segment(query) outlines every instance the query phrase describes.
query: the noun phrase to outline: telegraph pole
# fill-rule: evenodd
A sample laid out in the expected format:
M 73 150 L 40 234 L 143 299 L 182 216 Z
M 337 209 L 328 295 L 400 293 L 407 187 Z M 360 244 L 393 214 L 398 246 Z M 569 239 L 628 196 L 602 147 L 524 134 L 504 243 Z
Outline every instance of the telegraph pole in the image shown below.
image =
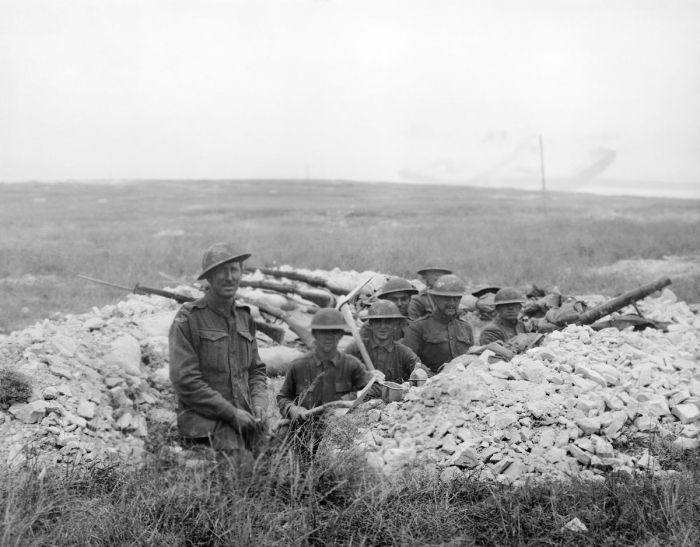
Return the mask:
M 548 215 L 548 210 L 546 190 L 545 168 L 544 163 L 543 140 L 540 134 L 539 139 L 540 154 L 541 164 L 541 171 L 543 200 L 545 216 L 547 219 Z

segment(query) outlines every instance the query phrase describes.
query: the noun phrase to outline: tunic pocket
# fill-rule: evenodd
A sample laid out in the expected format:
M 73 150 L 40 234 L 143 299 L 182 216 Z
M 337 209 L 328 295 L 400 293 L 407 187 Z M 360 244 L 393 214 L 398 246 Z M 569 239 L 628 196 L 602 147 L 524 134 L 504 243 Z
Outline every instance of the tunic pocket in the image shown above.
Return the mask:
M 239 347 L 239 357 L 240 361 L 239 366 L 241 370 L 247 371 L 250 367 L 253 353 L 252 348 L 255 338 L 249 331 L 237 331 L 239 338 L 238 337 Z
M 221 372 L 228 370 L 227 347 L 227 340 L 228 334 L 223 331 L 204 329 L 199 329 L 200 343 L 200 351 L 201 359 L 200 366 L 204 369 Z

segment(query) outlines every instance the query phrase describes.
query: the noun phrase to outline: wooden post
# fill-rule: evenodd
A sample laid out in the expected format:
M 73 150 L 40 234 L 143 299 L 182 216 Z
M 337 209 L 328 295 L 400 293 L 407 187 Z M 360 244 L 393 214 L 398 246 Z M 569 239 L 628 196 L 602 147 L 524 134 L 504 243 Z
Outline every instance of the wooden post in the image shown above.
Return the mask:
M 548 217 L 548 209 L 546 192 L 545 171 L 544 163 L 543 142 L 542 136 L 540 134 L 539 139 L 540 152 L 541 166 L 541 170 L 542 186 L 543 198 L 545 217 Z

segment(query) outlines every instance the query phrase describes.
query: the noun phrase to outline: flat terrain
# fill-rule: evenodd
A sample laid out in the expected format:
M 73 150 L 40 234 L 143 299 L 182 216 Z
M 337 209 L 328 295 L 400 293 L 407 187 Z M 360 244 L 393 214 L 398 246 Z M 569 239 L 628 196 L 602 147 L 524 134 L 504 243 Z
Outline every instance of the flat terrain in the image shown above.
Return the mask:
M 168 284 L 158 272 L 191 277 L 198 269 L 203 250 L 215 241 L 231 240 L 254 253 L 250 265 L 290 265 L 313 268 L 371 269 L 412 278 L 426 259 L 439 255 L 470 283 L 557 286 L 565 293 L 600 293 L 613 295 L 663 275 L 671 275 L 674 292 L 689 302 L 700 301 L 700 201 L 549 193 L 546 217 L 541 194 L 526 191 L 461 187 L 313 181 L 153 181 L 112 184 L 0 184 L 0 293 L 3 297 L 0 327 L 6 331 L 25 327 L 54 313 L 82 312 L 121 299 L 125 293 L 78 279 L 76 273 L 131 286 L 136 282 L 159 287 Z
M 160 182 L 119 184 L 40 184 L 0 185 L 0 328 L 16 330 L 56 313 L 78 313 L 123 299 L 125 292 L 77 279 L 76 273 L 131 286 L 136 282 L 159 287 L 167 283 L 159 272 L 192 279 L 197 272 L 203 250 L 215 241 L 232 240 L 253 253 L 252 265 L 292 265 L 311 268 L 371 269 L 412 278 L 427 258 L 440 256 L 471 284 L 557 285 L 563 293 L 613 295 L 664 275 L 672 277 L 674 291 L 687 302 L 700 302 L 700 202 L 551 193 L 546 217 L 540 195 L 523 191 L 431 186 L 329 182 Z M 311 459 L 280 450 L 254 463 L 229 459 L 195 451 L 190 466 L 178 461 L 168 448 L 177 439 L 167 426 L 149 428 L 147 465 L 138 471 L 122 466 L 45 470 L 36 465 L 17 471 L 0 468 L 0 545 L 300 545 L 582 545 L 696 545 L 700 523 L 700 453 L 696 450 L 681 451 L 657 436 L 624 440 L 630 450 L 647 448 L 668 468 L 682 472 L 673 479 L 610 472 L 602 482 L 584 481 L 533 483 L 521 488 L 467 478 L 448 485 L 431 479 L 416 469 L 389 482 L 376 480 L 353 447 L 352 428 L 343 421 L 328 429 L 336 448 Z M 588 532 L 573 532 L 565 527 L 576 517 L 586 524 Z

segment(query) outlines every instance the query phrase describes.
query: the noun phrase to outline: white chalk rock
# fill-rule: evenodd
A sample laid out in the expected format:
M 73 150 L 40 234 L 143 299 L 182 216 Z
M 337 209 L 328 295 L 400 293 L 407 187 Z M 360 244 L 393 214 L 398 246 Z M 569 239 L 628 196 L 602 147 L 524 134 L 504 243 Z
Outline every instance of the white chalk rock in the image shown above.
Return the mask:
M 75 341 L 65 336 L 61 335 L 56 335 L 51 339 L 51 343 L 58 352 L 65 357 L 73 357 L 77 348 L 77 345 Z
M 166 311 L 152 314 L 144 317 L 139 321 L 141 330 L 149 337 L 168 337 L 170 326 L 172 325 L 176 312 L 174 311 Z
M 95 414 L 96 407 L 95 403 L 86 400 L 82 400 L 78 406 L 77 411 L 78 416 L 80 416 L 86 419 L 90 419 L 94 418 Z
M 673 410 L 673 414 L 680 420 L 682 424 L 686 424 L 697 421 L 700 417 L 700 409 L 696 406 L 692 404 L 678 404 Z
M 49 403 L 43 400 L 37 400 L 32 402 L 24 404 L 13 404 L 8 410 L 8 412 L 24 423 L 29 424 L 37 423 L 44 418 Z
M 107 364 L 118 366 L 126 373 L 133 376 L 141 376 L 141 348 L 137 339 L 130 335 L 124 334 L 115 339 L 111 344 L 109 351 L 102 357 Z
M 563 527 L 562 527 L 561 531 L 567 531 L 583 533 L 588 531 L 587 527 L 583 523 L 580 519 L 575 518 L 570 521 Z

